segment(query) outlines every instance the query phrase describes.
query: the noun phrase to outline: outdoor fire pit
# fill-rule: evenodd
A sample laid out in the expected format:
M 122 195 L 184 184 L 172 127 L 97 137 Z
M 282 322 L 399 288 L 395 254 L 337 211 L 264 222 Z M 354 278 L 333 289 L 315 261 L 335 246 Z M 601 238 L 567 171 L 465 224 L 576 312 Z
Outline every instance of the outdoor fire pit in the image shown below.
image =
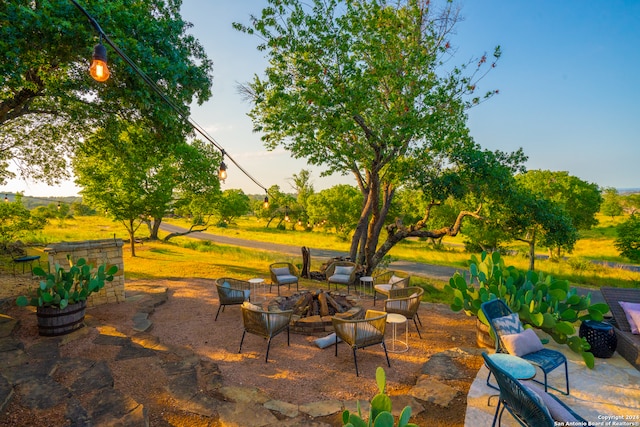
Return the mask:
M 290 331 L 300 333 L 309 334 L 333 331 L 331 317 L 335 316 L 347 319 L 362 318 L 364 314 L 362 307 L 358 306 L 355 297 L 339 292 L 329 292 L 321 290 L 314 291 L 303 291 L 295 293 L 288 297 L 278 297 L 269 303 L 269 310 L 277 309 L 284 310 L 293 310 Z

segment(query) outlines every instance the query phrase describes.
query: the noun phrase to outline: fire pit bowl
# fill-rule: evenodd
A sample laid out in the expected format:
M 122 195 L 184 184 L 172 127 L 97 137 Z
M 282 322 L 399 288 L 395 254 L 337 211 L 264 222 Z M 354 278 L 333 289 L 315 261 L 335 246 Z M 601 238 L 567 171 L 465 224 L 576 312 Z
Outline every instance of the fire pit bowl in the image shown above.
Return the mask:
M 290 328 L 292 332 L 307 334 L 333 332 L 331 318 L 335 316 L 347 319 L 358 319 L 364 317 L 364 311 L 362 307 L 358 306 L 356 298 L 345 293 L 334 291 L 329 292 L 322 290 L 310 291 L 304 290 L 287 297 L 277 297 L 268 304 L 268 310 L 293 310 Z

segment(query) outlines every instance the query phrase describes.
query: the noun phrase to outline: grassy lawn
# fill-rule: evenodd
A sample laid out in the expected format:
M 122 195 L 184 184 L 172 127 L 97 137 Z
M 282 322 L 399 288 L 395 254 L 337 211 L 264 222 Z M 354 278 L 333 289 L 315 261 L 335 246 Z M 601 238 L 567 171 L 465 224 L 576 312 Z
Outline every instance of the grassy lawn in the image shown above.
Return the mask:
M 227 276 L 245 279 L 267 275 L 269 263 L 284 261 L 300 264 L 301 258 L 271 252 L 214 243 L 186 237 L 179 237 L 167 242 L 146 242 L 136 246 L 137 257 L 131 257 L 126 244 L 124 253 L 127 277 L 136 278 L 204 277 L 211 278 Z M 568 255 L 567 260 L 556 262 L 536 260 L 536 270 L 568 279 L 575 285 L 599 287 L 604 285 L 611 286 L 635 287 L 640 283 L 640 274 L 621 269 L 594 265 L 588 260 L 603 260 L 622 263 L 627 261 L 618 256 L 613 244 L 616 222 L 606 218 L 600 218 L 601 225 L 583 234 L 585 238 L 579 241 L 573 253 Z M 317 247 L 320 241 L 323 248 L 347 252 L 350 243 L 327 231 L 305 231 L 289 224 L 287 230 L 265 229 L 265 223 L 249 218 L 244 218 L 227 227 L 211 227 L 207 232 L 213 234 L 252 240 L 291 245 Z M 102 217 L 95 216 L 53 221 L 42 231 L 32 233 L 23 240 L 33 246 L 30 253 L 44 255 L 43 247 L 52 242 L 118 238 L 128 240 L 125 228 L 120 224 Z M 390 254 L 391 258 L 466 268 L 470 254 L 464 251 L 461 237 L 457 237 L 452 243 L 436 249 L 427 241 L 407 240 L 397 245 Z M 446 297 L 441 290 L 444 283 L 417 277 L 411 282 L 425 288 L 425 299 L 434 302 L 445 302 Z M 521 255 L 506 255 L 506 263 L 522 269 L 528 269 L 528 259 Z M 318 288 L 318 282 L 302 280 L 300 285 Z M 322 260 L 312 259 L 311 270 L 318 270 Z M 172 224 L 188 227 L 187 221 L 171 219 Z M 137 236 L 144 237 L 149 234 L 144 226 L 137 231 Z M 518 253 L 524 253 L 525 248 L 514 245 L 511 249 Z

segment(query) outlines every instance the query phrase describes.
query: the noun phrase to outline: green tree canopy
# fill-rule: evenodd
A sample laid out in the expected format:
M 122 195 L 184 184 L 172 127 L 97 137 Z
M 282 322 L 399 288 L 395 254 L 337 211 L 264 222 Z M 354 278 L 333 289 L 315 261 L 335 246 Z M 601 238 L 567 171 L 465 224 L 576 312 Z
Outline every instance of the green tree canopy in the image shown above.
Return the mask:
M 623 213 L 623 209 L 620 197 L 617 190 L 614 188 L 609 187 L 604 189 L 603 200 L 600 210 L 603 215 L 609 216 L 612 218 L 620 215 Z
M 358 189 L 350 185 L 342 184 L 321 191 L 310 196 L 307 201 L 307 210 L 311 224 L 332 228 L 341 236 L 346 237 L 355 227 L 358 221 L 362 204 L 362 195 Z
M 154 134 L 147 129 L 124 122 L 113 120 L 107 129 L 100 129 L 77 150 L 73 163 L 77 184 L 82 187 L 81 192 L 86 203 L 118 221 L 123 223 L 130 235 L 132 253 L 135 257 L 135 233 L 141 224 L 154 219 L 150 237 L 156 232 L 164 215 L 170 211 L 179 195 L 192 196 L 196 193 L 203 198 L 216 197 L 219 193 L 219 185 L 216 166 L 219 162 L 219 154 L 209 151 L 197 150 L 198 146 L 190 146 L 186 145 L 169 155 L 158 145 Z
M 9 160 L 18 166 L 21 176 L 53 183 L 68 176 L 66 167 L 77 142 L 113 116 L 135 120 L 141 125 L 151 130 L 166 149 L 182 141 L 191 130 L 114 51 L 108 48 L 111 78 L 105 83 L 94 82 L 87 72 L 93 48 L 98 41 L 98 36 L 85 16 L 69 0 L 55 0 L 26 2 L 22 0 L 5 0 L 0 3 L 0 51 L 3 55 L 0 70 L 0 184 L 14 175 L 8 170 Z M 188 107 L 194 99 L 201 103 L 210 97 L 212 65 L 199 42 L 186 32 L 190 24 L 183 21 L 179 13 L 181 0 L 148 0 L 138 1 L 112 0 L 103 2 L 86 2 L 86 8 L 109 36 L 164 92 L 174 104 L 181 106 L 188 116 Z
M 220 217 L 220 220 L 226 223 L 232 223 L 237 218 L 248 213 L 250 209 L 250 199 L 241 189 L 228 189 L 223 192 L 220 198 L 217 198 L 216 209 Z
M 470 177 L 479 178 L 478 171 L 492 177 L 494 166 L 514 172 L 523 159 L 521 151 L 511 155 L 485 153 L 470 138 L 466 124 L 466 109 L 493 95 L 495 91 L 487 90 L 480 94 L 480 80 L 495 64 L 501 53 L 497 47 L 491 60 L 485 55 L 460 66 L 448 67 L 453 50 L 449 38 L 458 20 L 457 10 L 449 2 L 441 12 L 427 2 L 414 0 L 393 1 L 313 0 L 270 0 L 261 15 L 252 17 L 250 26 L 234 24 L 239 30 L 259 36 L 264 42 L 257 48 L 266 51 L 269 63 L 263 77 L 256 76 L 243 90 L 254 105 L 250 113 L 256 130 L 263 133 L 263 140 L 268 149 L 282 146 L 298 158 L 305 158 L 310 164 L 324 166 L 324 174 L 353 174 L 363 198 L 358 222 L 352 238 L 350 253 L 370 273 L 394 244 L 408 236 L 437 237 L 457 234 L 464 218 L 478 215 L 480 205 L 460 212 L 453 223 L 436 230 L 426 229 L 430 209 L 440 204 L 456 191 L 462 192 Z M 420 220 L 412 224 L 386 221 L 396 190 L 401 184 L 422 189 L 430 200 Z M 387 239 L 380 244 L 380 234 L 386 225 Z
M 550 255 L 554 255 L 552 249 L 556 250 L 555 256 L 559 258 L 562 249 L 571 251 L 578 236 L 569 239 L 570 227 L 577 231 L 586 230 L 599 223 L 595 215 L 599 212 L 602 199 L 599 187 L 595 184 L 586 182 L 563 171 L 556 172 L 540 170 L 531 170 L 517 177 L 519 185 L 533 194 L 539 199 L 543 199 L 556 205 L 557 209 L 550 209 L 548 215 L 555 215 L 557 219 L 564 215 L 560 213 L 552 214 L 559 209 L 564 211 L 570 222 L 569 228 L 562 227 L 547 227 L 542 244 L 549 248 Z M 566 236 L 562 238 L 562 232 L 567 232 Z
M 621 255 L 628 258 L 633 261 L 640 261 L 640 218 L 633 213 L 627 220 L 619 224 L 616 229 L 618 237 L 616 239 L 614 245 L 619 250 Z
M 43 228 L 46 223 L 46 218 L 39 216 L 32 216 L 30 211 L 23 206 L 22 201 L 22 196 L 17 194 L 13 202 L 8 201 L 0 203 L 0 246 L 5 249 L 8 244 L 12 243 L 28 231 L 39 230 Z

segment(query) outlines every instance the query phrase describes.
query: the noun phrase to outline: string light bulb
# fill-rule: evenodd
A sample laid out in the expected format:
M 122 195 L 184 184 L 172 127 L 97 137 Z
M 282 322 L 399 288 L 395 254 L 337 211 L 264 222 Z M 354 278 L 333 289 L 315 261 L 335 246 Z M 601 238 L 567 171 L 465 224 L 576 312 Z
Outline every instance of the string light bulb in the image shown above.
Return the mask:
M 219 179 L 224 182 L 226 180 L 227 176 L 227 167 L 223 160 L 220 164 L 219 171 Z
M 9 199 L 7 194 L 5 194 L 4 201 L 5 202 L 9 202 Z
M 263 208 L 266 209 L 270 208 L 269 207 L 269 200 L 268 196 L 265 196 L 263 204 Z
M 105 47 L 101 41 L 94 48 L 94 52 L 92 58 L 92 62 L 90 68 L 90 74 L 92 78 L 99 82 L 103 82 L 107 80 L 110 76 L 110 72 L 107 65 L 107 52 Z
M 285 206 L 285 214 L 284 218 L 285 222 L 290 222 L 290 218 L 288 212 L 288 206 Z

